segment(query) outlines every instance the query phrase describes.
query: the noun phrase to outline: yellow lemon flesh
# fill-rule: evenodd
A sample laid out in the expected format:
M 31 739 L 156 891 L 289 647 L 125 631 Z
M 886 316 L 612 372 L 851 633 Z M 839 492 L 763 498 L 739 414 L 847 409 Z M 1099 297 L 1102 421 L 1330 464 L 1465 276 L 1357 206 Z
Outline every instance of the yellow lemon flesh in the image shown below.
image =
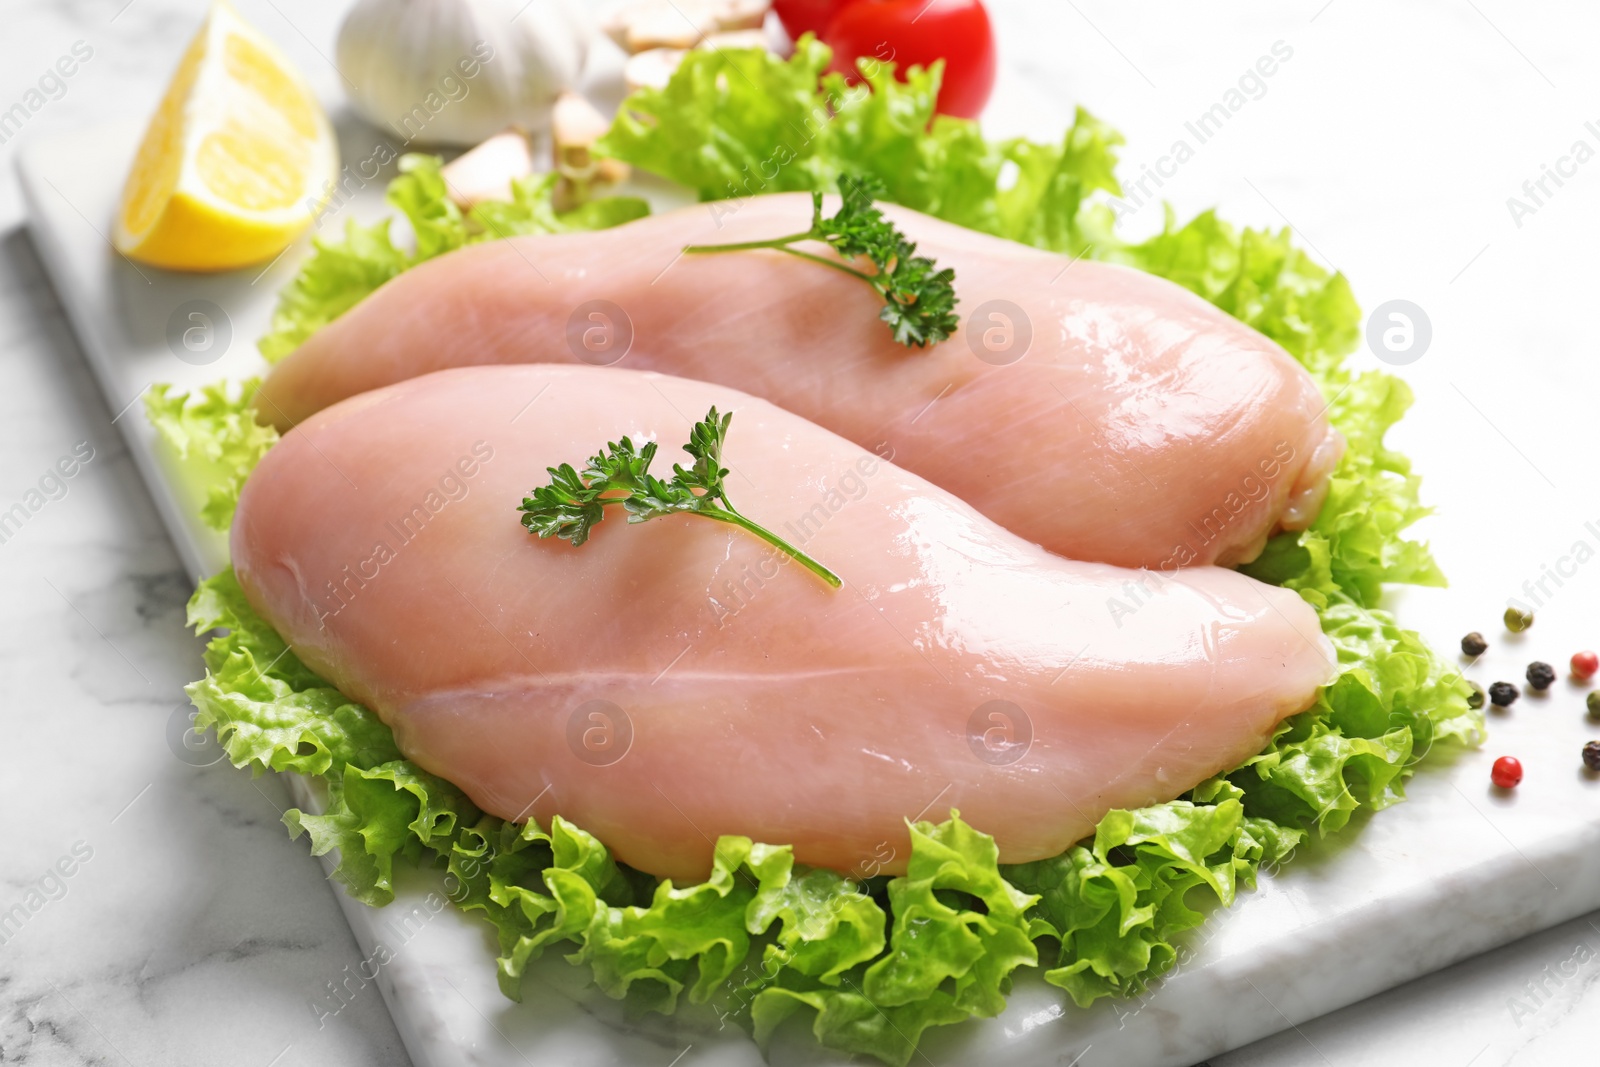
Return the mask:
M 242 20 L 226 0 L 217 0 L 198 34 L 189 45 L 146 132 L 125 186 L 112 241 L 129 258 L 164 268 L 197 271 L 225 270 L 272 260 L 306 227 L 339 168 L 333 131 L 308 86 L 271 42 Z

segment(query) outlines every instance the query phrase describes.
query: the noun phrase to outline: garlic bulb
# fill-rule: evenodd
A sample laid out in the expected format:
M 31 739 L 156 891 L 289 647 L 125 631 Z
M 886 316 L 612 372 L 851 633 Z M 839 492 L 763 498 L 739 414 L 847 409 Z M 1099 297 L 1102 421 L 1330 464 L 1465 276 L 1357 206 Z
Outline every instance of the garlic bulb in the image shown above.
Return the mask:
M 337 42 L 337 66 L 347 80 L 354 105 L 365 118 L 407 144 L 473 145 L 512 125 L 537 133 L 549 127 L 551 107 L 560 92 L 577 84 L 594 30 L 577 0 L 360 0 L 345 18 Z

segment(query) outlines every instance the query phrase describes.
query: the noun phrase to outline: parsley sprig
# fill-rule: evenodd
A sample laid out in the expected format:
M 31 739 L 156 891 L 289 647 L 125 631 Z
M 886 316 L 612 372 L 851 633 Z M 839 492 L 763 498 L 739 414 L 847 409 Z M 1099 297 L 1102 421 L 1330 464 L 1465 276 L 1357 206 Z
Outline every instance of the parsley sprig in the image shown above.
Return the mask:
M 569 464 L 547 468 L 551 483 L 533 490 L 520 506 L 522 526 L 542 538 L 557 537 L 581 546 L 604 516 L 606 506 L 619 505 L 626 511 L 630 525 L 665 515 L 695 514 L 740 527 L 791 556 L 834 588 L 841 586 L 841 578 L 821 563 L 737 511 L 727 497 L 725 481 L 728 470 L 721 465 L 722 450 L 732 413 L 720 414 L 713 405 L 704 420 L 694 425 L 684 450 L 694 459 L 689 469 L 674 463 L 672 479 L 664 480 L 648 473 L 658 445 L 652 441 L 638 447 L 626 436 L 591 458 L 581 473 Z
M 729 252 L 769 248 L 817 262 L 860 278 L 873 287 L 886 301 L 879 317 L 889 325 L 898 344 L 921 347 L 947 339 L 958 326 L 953 268 L 939 269 L 931 258 L 915 255 L 916 245 L 884 217 L 872 201 L 884 197 L 886 189 L 876 178 L 839 178 L 842 206 L 834 216 L 823 218 L 821 192 L 813 193 L 813 221 L 809 230 L 767 240 L 725 244 L 686 246 L 685 253 Z M 822 241 L 831 246 L 841 259 L 828 258 L 791 246 L 807 240 Z M 851 265 L 851 261 L 869 260 L 872 273 Z

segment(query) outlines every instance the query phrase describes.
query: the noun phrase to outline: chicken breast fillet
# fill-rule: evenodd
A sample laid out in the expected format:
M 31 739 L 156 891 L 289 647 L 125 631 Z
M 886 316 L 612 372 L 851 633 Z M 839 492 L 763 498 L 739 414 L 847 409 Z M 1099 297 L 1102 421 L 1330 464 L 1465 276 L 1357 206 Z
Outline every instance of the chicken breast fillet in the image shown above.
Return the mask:
M 893 852 L 884 870 L 904 869 L 908 819 L 946 817 L 952 808 L 996 839 L 1007 863 L 1052 856 L 1084 836 L 1108 809 L 1162 802 L 1259 751 L 1280 719 L 1310 705 L 1334 666 L 1314 612 L 1297 595 L 1218 567 L 1193 567 L 1170 575 L 1060 559 L 998 526 L 952 495 L 793 414 L 725 387 L 624 370 L 530 365 L 455 369 L 361 395 L 308 419 L 268 453 L 245 486 L 231 533 L 233 562 L 246 595 L 307 663 L 389 723 L 407 757 L 462 787 L 481 808 L 508 819 L 567 817 L 595 834 L 629 865 L 672 878 L 703 877 L 719 834 L 793 846 L 800 862 L 848 870 Z M 554 464 L 582 461 L 622 435 L 661 443 L 655 472 L 668 475 L 692 426 L 712 405 L 734 414 L 724 454 L 729 498 L 744 515 L 798 544 L 844 578 L 837 590 L 746 531 L 701 516 L 679 515 L 630 526 L 616 507 L 582 547 L 533 537 L 520 526 L 517 505 Z
M 956 494 L 1000 524 L 1067 557 L 1157 568 L 1252 560 L 1273 531 L 1302 528 L 1314 519 L 1343 446 L 1315 383 L 1281 347 L 1180 287 L 1146 273 L 1049 254 L 896 207 L 887 212 L 938 264 L 955 268 L 963 327 L 953 338 L 928 350 L 898 346 L 877 316 L 882 302 L 866 283 L 775 250 L 682 256 L 684 245 L 768 238 L 807 229 L 810 197 L 786 194 L 689 208 L 597 233 L 526 237 L 477 245 L 407 271 L 310 339 L 269 376 L 256 405 L 282 429 L 347 396 L 450 366 L 518 362 L 586 362 L 657 371 L 729 385 L 802 415 Z

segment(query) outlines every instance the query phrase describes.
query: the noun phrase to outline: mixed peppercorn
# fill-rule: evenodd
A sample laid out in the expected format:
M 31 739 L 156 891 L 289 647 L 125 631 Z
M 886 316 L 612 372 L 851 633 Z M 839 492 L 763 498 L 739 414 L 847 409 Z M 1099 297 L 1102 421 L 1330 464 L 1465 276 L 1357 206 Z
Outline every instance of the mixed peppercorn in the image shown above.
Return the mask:
M 1555 681 L 1556 673 L 1554 669 L 1550 664 L 1540 661 L 1533 661 L 1526 669 L 1525 676 L 1529 686 L 1538 691 L 1544 691 Z
M 1468 705 L 1474 709 L 1483 707 L 1486 701 L 1497 711 L 1506 711 L 1522 694 L 1516 685 L 1506 681 L 1494 681 L 1486 689 L 1469 679 Z M 1491 780 L 1496 787 L 1509 790 L 1517 786 L 1523 779 L 1523 769 L 1519 760 L 1511 756 L 1502 756 L 1495 760 L 1491 772 Z M 1570 661 L 1570 677 L 1578 684 L 1588 683 L 1600 673 L 1600 655 L 1589 649 L 1572 654 Z M 1557 680 L 1557 672 L 1551 664 L 1538 660 L 1528 663 L 1525 672 L 1526 683 L 1535 694 L 1544 694 Z M 1505 610 L 1504 619 L 1505 628 L 1512 633 L 1523 633 L 1535 623 L 1533 613 L 1512 607 Z M 1461 638 L 1460 645 L 1463 655 L 1475 659 L 1488 651 L 1489 643 L 1480 632 L 1472 631 Z M 1595 775 L 1600 775 L 1600 741 L 1589 741 L 1582 748 L 1581 755 L 1584 766 Z M 1600 723 L 1600 688 L 1587 693 L 1586 704 L 1589 719 Z
M 1513 757 L 1505 756 L 1497 759 L 1492 766 L 1491 779 L 1494 785 L 1503 789 L 1513 788 L 1520 783 L 1523 777 L 1523 769 L 1519 761 Z

